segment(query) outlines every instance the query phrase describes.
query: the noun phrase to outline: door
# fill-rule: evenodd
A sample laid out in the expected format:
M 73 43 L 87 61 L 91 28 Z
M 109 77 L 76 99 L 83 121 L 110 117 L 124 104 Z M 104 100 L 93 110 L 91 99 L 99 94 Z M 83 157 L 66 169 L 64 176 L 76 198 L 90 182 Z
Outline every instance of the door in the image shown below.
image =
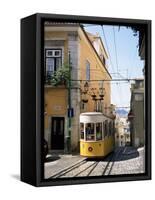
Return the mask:
M 52 125 L 51 128 L 51 149 L 60 150 L 64 149 L 64 117 L 52 117 L 51 120 Z

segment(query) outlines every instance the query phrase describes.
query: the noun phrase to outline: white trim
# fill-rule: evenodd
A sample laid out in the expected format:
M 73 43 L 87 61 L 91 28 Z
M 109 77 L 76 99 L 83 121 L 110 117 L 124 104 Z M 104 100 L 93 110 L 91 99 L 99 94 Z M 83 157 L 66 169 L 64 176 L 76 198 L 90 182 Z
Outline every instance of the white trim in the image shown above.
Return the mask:
M 53 58 L 62 57 L 62 49 L 55 49 L 51 48 L 53 49 L 46 49 L 46 58 Z M 60 55 L 55 55 L 55 52 L 58 52 L 59 54 Z M 51 52 L 53 54 L 50 55 L 47 53 Z
M 85 132 L 86 123 L 84 123 L 84 141 L 86 141 L 86 130 Z

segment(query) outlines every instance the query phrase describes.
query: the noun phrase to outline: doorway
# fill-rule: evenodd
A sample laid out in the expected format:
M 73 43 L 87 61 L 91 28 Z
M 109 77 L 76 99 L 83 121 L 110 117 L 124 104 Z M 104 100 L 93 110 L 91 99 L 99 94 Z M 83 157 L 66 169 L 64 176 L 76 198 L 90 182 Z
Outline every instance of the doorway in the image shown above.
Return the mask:
M 64 117 L 52 117 L 51 120 L 51 149 L 54 150 L 63 150 L 64 148 Z

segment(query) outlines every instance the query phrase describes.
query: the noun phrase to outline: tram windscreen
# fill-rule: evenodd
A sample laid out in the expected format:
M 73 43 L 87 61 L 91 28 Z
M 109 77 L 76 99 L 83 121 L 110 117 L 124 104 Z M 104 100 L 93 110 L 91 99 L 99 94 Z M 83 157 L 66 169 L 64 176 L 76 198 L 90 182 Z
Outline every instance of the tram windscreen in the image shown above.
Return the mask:
M 94 140 L 95 138 L 94 128 L 94 124 L 92 123 L 87 123 L 85 128 L 86 136 L 86 140 Z

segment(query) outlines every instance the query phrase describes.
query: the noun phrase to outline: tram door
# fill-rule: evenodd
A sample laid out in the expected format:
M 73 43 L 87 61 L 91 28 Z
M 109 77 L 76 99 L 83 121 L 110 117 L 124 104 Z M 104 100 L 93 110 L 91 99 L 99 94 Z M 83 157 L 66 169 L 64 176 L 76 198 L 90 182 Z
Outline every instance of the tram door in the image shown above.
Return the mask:
M 64 117 L 52 117 L 51 120 L 52 125 L 51 128 L 51 149 L 60 150 L 64 149 Z

